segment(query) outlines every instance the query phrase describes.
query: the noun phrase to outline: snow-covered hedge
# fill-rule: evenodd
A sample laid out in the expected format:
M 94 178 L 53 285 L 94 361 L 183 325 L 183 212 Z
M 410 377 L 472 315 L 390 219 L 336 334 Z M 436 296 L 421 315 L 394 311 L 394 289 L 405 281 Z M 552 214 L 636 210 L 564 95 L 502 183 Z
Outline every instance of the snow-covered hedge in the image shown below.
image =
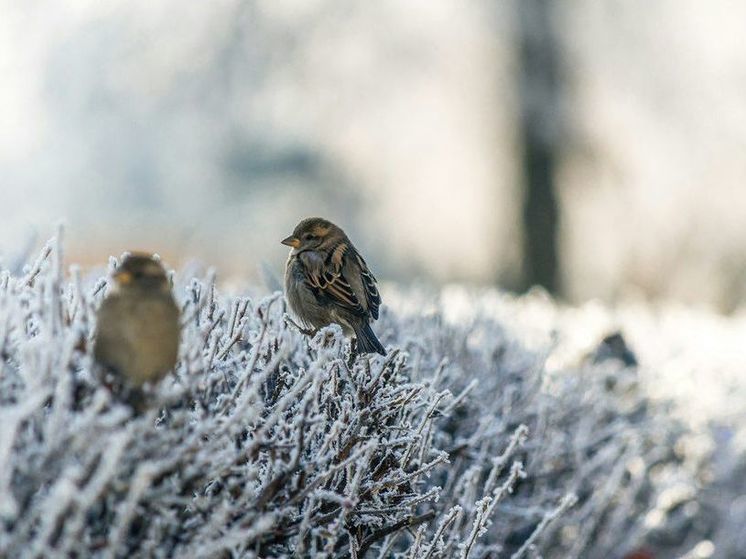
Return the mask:
M 486 313 L 476 313 L 458 322 L 446 321 L 436 298 L 416 313 L 387 308 L 376 328 L 390 355 L 352 359 L 340 329 L 331 326 L 309 340 L 284 322 L 285 305 L 280 292 L 259 299 L 221 294 L 212 277 L 174 277 L 175 294 L 183 306 L 183 339 L 178 369 L 157 388 L 154 407 L 138 417 L 116 401 L 98 381 L 91 355 L 96 310 L 106 290 L 105 278 L 85 278 L 73 267 L 67 272 L 56 240 L 21 273 L 0 276 L 0 557 L 372 557 L 431 558 L 539 557 L 621 557 L 628 551 L 656 544 L 655 531 L 667 526 L 672 512 L 660 503 L 668 479 L 691 487 L 698 467 L 674 451 L 686 430 L 640 392 L 635 370 L 611 359 L 549 373 L 545 363 L 552 350 L 529 350 Z M 662 518 L 656 525 L 648 520 L 658 510 Z

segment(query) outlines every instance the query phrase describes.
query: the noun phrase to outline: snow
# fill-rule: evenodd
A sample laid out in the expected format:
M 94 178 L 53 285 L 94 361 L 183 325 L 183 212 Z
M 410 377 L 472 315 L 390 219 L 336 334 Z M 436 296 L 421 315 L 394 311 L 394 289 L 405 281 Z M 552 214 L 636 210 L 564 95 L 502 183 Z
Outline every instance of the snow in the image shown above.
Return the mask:
M 673 359 L 675 325 L 656 329 L 652 316 L 639 308 L 614 314 L 596 307 L 567 310 L 538 292 L 520 299 L 494 291 L 471 291 L 454 286 L 437 293 L 387 288 L 385 311 L 375 329 L 390 353 L 350 359 L 350 344 L 335 325 L 308 339 L 284 322 L 285 304 L 280 292 L 261 297 L 250 287 L 236 294 L 223 293 L 213 274 L 174 274 L 174 292 L 184 311 L 180 361 L 174 373 L 154 389 L 155 405 L 137 416 L 101 386 L 91 354 L 96 310 L 108 287 L 99 275 L 63 272 L 61 243 L 53 239 L 33 263 L 17 275 L 5 271 L 0 282 L 0 556 L 181 557 L 490 557 L 601 558 L 650 548 L 658 557 L 721 556 L 738 549 L 736 511 L 721 489 L 736 490 L 743 432 L 734 409 L 715 411 L 727 388 L 699 352 L 686 347 Z M 610 326 L 622 326 L 643 365 L 633 369 L 612 358 L 598 361 L 583 356 Z M 687 315 L 677 323 L 700 332 L 728 332 L 739 323 Z M 709 394 L 686 416 L 692 387 Z M 707 392 L 694 376 L 711 375 Z

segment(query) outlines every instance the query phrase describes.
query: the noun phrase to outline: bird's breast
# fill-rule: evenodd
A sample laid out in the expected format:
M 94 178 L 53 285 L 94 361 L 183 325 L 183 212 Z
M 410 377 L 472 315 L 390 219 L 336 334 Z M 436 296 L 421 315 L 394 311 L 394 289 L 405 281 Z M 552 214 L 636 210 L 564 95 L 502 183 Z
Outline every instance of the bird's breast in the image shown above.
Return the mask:
M 306 325 L 318 328 L 329 324 L 332 320 L 328 306 L 323 304 L 319 296 L 308 284 L 303 262 L 295 256 L 291 256 L 287 264 L 285 279 L 285 292 L 288 305 L 293 315 Z

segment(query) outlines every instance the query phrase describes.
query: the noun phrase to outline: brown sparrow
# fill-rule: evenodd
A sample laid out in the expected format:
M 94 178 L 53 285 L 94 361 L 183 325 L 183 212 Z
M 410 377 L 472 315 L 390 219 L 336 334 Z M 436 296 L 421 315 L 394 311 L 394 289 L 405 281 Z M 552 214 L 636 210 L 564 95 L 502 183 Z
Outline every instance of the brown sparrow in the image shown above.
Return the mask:
M 316 329 L 335 323 L 339 324 L 346 335 L 354 336 L 357 341 L 357 350 L 363 353 L 377 352 L 382 355 L 387 354 L 369 325 L 371 321 L 378 318 L 381 299 L 373 276 L 364 260 L 343 231 L 337 226 L 323 218 L 309 218 L 300 222 L 290 236 L 283 240 L 282 244 L 292 247 L 286 267 L 285 278 L 285 293 L 291 311 L 304 325 Z
M 164 269 L 160 262 L 145 254 L 132 254 L 127 256 L 113 274 L 113 287 L 99 308 L 97 315 L 97 331 L 94 348 L 94 357 L 97 362 L 113 373 L 130 388 L 139 389 L 144 383 L 157 383 L 176 365 L 180 334 L 180 313 L 172 295 L 170 284 Z

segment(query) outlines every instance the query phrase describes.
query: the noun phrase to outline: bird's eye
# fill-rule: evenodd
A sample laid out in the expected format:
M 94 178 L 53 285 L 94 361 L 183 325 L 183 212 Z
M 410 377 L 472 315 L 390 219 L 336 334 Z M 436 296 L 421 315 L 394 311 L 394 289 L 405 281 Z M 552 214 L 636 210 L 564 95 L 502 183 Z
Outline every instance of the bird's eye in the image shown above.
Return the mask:
M 312 240 L 316 238 L 316 236 L 310 233 L 306 233 L 304 236 L 304 240 L 308 241 Z

